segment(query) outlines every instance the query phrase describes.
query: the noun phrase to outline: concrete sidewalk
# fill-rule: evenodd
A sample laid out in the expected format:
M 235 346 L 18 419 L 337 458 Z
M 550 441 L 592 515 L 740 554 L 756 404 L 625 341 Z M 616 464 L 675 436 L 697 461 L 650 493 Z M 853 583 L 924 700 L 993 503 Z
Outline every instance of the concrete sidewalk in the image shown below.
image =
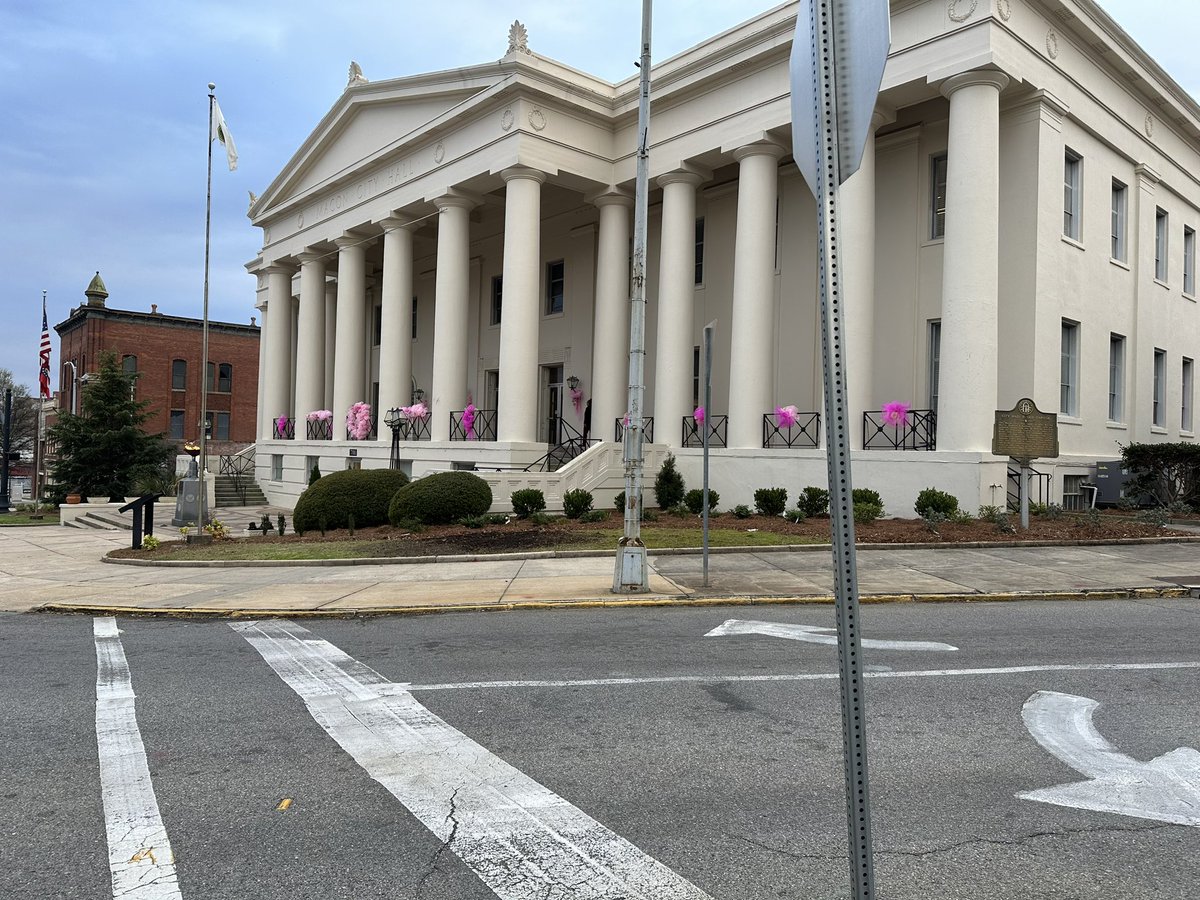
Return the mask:
M 101 562 L 105 552 L 129 544 L 129 532 L 88 531 L 54 526 L 0 528 L 0 610 L 24 612 L 42 609 L 206 615 L 334 614 L 339 615 L 590 605 L 829 602 L 834 579 L 829 549 L 775 551 L 769 548 L 711 555 L 709 587 L 703 587 L 701 554 L 651 554 L 651 594 L 632 597 L 611 593 L 614 554 L 546 558 L 546 554 L 471 561 L 442 558 L 436 562 L 338 565 L 128 566 Z M 1187 596 L 1200 582 L 1200 546 L 1190 543 L 1148 543 L 1120 545 L 919 549 L 906 547 L 858 551 L 859 590 L 864 601 L 919 601 L 1033 598 L 1093 598 L 1137 593 L 1146 596 Z M 262 512 L 248 510 L 222 519 L 243 526 Z M 158 523 L 155 530 L 165 538 L 178 534 Z

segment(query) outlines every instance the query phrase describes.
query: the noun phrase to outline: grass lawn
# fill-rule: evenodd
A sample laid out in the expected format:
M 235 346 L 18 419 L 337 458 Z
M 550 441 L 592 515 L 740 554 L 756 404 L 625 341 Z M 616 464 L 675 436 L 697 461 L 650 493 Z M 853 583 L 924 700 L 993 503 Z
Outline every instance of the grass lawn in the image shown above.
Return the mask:
M 57 508 L 48 508 L 43 511 L 40 518 L 33 518 L 33 513 L 23 512 L 11 512 L 7 514 L 0 514 L 0 527 L 7 526 L 27 526 L 50 525 L 59 525 L 59 514 Z

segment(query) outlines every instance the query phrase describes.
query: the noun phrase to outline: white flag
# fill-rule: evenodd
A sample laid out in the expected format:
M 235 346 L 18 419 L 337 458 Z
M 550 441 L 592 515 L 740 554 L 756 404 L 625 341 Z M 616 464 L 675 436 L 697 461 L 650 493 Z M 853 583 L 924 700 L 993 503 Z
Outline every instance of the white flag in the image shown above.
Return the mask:
M 212 114 L 210 141 L 219 140 L 227 152 L 229 171 L 236 171 L 238 156 L 233 138 L 226 124 L 218 102 L 214 97 Z

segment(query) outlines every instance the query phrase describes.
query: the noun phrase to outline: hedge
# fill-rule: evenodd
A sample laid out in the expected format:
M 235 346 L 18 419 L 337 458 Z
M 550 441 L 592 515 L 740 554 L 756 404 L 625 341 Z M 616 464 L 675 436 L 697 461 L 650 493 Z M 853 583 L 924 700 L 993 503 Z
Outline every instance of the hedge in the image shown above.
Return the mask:
M 307 488 L 298 499 L 293 514 L 293 527 L 297 532 L 314 531 L 322 527 L 322 519 L 326 529 L 348 528 L 349 516 L 353 515 L 356 527 L 370 527 L 388 524 L 389 503 L 395 493 L 410 482 L 402 471 L 391 469 L 360 469 L 336 471 L 321 477 Z
M 451 471 L 432 474 L 412 482 L 396 492 L 388 509 L 388 517 L 393 525 L 403 522 L 415 521 L 430 525 L 454 523 L 461 519 L 486 514 L 492 504 L 492 493 L 487 481 L 467 471 Z

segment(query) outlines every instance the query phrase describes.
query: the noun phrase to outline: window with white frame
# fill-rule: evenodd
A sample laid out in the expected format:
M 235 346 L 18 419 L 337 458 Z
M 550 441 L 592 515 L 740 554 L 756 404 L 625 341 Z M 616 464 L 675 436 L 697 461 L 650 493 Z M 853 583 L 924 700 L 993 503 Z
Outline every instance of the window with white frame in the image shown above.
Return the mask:
M 283 481 L 283 456 L 280 454 L 271 454 L 271 480 L 276 481 Z
M 1123 421 L 1124 411 L 1124 401 L 1125 337 L 1111 332 L 1110 339 L 1109 378 L 1108 397 L 1108 421 L 1118 423 Z
M 1193 432 L 1193 396 L 1194 372 L 1193 359 L 1183 356 L 1182 365 L 1182 374 L 1181 385 L 1182 389 L 1181 404 L 1181 432 Z
M 501 323 L 502 311 L 502 275 L 493 276 L 491 283 L 491 298 L 490 325 L 498 325 Z
M 931 211 L 930 234 L 931 239 L 940 239 L 945 237 L 945 218 L 947 195 L 947 172 L 948 158 L 946 153 L 936 155 L 931 158 L 931 182 L 930 193 Z
M 1060 413 L 1072 417 L 1078 416 L 1079 330 L 1079 323 L 1064 319 L 1062 323 L 1060 381 Z
M 1190 296 L 1195 294 L 1195 255 L 1196 231 L 1190 227 L 1185 226 L 1183 233 L 1183 292 Z
M 1064 166 L 1064 218 L 1063 235 L 1077 241 L 1081 239 L 1081 203 L 1083 162 L 1081 155 L 1068 148 L 1065 153 Z
M 1166 283 L 1168 275 L 1168 214 L 1162 208 L 1156 208 L 1155 253 L 1155 279 Z
M 562 259 L 547 264 L 546 277 L 546 315 L 562 314 L 564 310 L 565 280 L 565 263 Z
M 1111 258 L 1122 262 L 1126 261 L 1127 206 L 1127 186 L 1114 178 L 1112 184 L 1111 213 Z
M 697 345 L 693 347 L 693 376 L 692 380 L 693 386 L 693 407 L 699 407 L 701 403 L 701 347 Z
M 1161 428 L 1166 426 L 1165 413 L 1166 409 L 1165 396 L 1165 385 L 1166 351 L 1155 348 L 1153 358 L 1153 388 L 1152 425 Z
M 694 285 L 702 285 L 704 282 L 704 256 L 705 234 L 705 221 L 704 217 L 698 217 L 695 221 L 695 252 Z
M 414 342 L 417 341 L 418 317 L 418 297 L 414 296 L 412 299 L 411 314 L 411 320 L 410 324 L 411 330 L 411 337 Z
M 938 402 L 940 371 L 940 347 L 941 325 L 940 320 L 931 320 L 928 324 L 928 398 L 929 408 L 936 414 L 938 407 Z

